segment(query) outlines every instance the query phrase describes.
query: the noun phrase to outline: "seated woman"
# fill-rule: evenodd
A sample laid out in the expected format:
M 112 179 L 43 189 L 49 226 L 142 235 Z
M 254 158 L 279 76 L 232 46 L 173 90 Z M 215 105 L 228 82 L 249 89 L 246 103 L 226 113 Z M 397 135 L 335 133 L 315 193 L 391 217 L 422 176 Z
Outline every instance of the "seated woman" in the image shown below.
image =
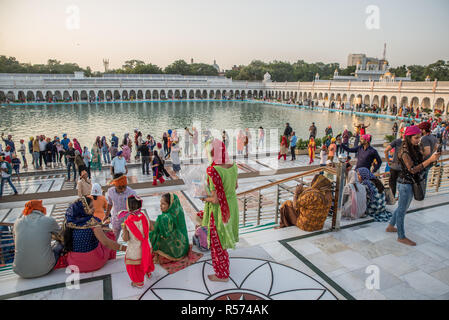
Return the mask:
M 283 203 L 280 209 L 280 228 L 296 225 L 301 229 L 305 231 L 312 231 L 321 230 L 332 206 L 332 182 L 321 174 L 317 174 L 313 179 L 310 187 L 304 188 L 304 185 L 298 185 L 293 196 L 293 201 L 287 201 Z
M 348 181 L 346 185 L 343 190 L 342 207 L 342 216 L 351 219 L 357 219 L 364 216 L 366 212 L 367 194 L 366 189 L 358 180 L 356 171 L 352 170 L 348 172 Z
M 386 211 L 385 188 L 380 180 L 375 177 L 367 168 L 359 168 L 355 171 L 357 171 L 358 179 L 361 184 L 365 186 L 367 193 L 367 207 L 366 214 L 374 218 L 375 221 L 380 222 L 388 222 L 391 218 L 392 214 Z
M 81 197 L 70 205 L 66 212 L 63 237 L 65 255 L 61 256 L 55 268 L 64 268 L 70 265 L 74 265 L 78 267 L 80 272 L 92 272 L 101 269 L 109 259 L 116 259 L 116 250 L 126 251 L 126 246 L 118 244 L 115 240 L 114 232 L 101 224 L 101 220 L 93 215 L 95 208 L 92 200 L 88 197 Z
M 161 197 L 160 206 L 162 214 L 158 216 L 157 221 L 150 221 L 151 224 L 149 237 L 153 251 L 153 259 L 154 263 L 158 263 L 166 269 L 170 273 L 178 271 L 197 261 L 203 255 L 192 252 L 188 237 L 184 213 L 178 197 L 174 194 L 166 193 Z M 179 262 L 178 264 L 172 262 Z

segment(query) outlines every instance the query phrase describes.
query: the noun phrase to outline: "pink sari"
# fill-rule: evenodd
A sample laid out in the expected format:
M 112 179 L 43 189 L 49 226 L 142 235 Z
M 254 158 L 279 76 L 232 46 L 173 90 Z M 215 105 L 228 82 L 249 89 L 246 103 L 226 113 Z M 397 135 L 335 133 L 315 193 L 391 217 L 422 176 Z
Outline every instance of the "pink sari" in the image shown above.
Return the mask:
M 106 264 L 108 260 L 116 259 L 116 251 L 108 248 L 98 241 L 98 245 L 95 249 L 88 252 L 80 253 L 82 252 L 70 252 L 66 255 L 60 257 L 54 269 L 65 268 L 70 265 L 78 266 L 80 273 L 92 272 L 100 269 Z M 115 237 L 113 232 L 109 232 L 105 234 L 108 238 L 115 241 Z
M 125 158 L 126 162 L 130 162 L 131 154 L 131 150 L 127 145 L 123 145 L 122 147 L 123 153 L 123 157 Z

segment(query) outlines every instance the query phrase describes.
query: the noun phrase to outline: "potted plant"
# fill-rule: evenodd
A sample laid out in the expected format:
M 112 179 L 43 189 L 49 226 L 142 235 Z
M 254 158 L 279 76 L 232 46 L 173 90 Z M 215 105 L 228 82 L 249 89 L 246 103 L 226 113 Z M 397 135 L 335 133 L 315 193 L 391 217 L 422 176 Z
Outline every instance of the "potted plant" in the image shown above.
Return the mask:
M 307 140 L 299 139 L 297 142 L 295 152 L 296 155 L 307 155 L 308 153 L 307 147 L 308 143 L 308 141 Z
M 392 135 L 387 135 L 383 138 L 385 139 L 384 146 L 384 147 L 388 147 L 389 144 L 395 140 L 395 137 Z

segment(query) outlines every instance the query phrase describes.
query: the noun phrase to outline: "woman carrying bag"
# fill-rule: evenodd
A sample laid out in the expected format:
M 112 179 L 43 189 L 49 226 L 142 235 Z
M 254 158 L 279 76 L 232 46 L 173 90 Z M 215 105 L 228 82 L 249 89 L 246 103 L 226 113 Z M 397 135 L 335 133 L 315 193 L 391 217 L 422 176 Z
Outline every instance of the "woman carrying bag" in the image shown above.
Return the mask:
M 416 126 L 410 126 L 405 130 L 403 142 L 398 153 L 398 158 L 401 166 L 401 170 L 397 182 L 397 186 L 399 193 L 398 207 L 394 212 L 392 217 L 386 230 L 388 232 L 398 232 L 398 242 L 415 247 L 416 243 L 405 237 L 404 222 L 405 215 L 413 198 L 419 201 L 423 200 L 422 179 L 422 174 L 425 168 L 439 159 L 441 153 L 436 152 L 428 159 L 423 162 L 423 154 L 419 146 L 421 135 L 421 130 Z M 397 229 L 393 226 L 397 225 Z M 421 192 L 419 191 L 421 187 Z

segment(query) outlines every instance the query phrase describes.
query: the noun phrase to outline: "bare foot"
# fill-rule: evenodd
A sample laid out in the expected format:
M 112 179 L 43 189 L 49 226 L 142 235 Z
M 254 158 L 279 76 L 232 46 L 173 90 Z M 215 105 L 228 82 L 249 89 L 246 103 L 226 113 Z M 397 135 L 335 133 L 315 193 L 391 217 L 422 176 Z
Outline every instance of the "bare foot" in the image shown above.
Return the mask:
M 395 226 L 389 225 L 388 226 L 386 229 L 386 232 L 397 232 L 397 228 L 393 227 Z
M 139 289 L 141 289 L 145 286 L 142 284 L 137 284 L 133 282 L 131 282 L 131 286 Z
M 208 275 L 208 277 L 210 281 L 223 282 L 228 282 L 229 280 L 229 278 L 223 279 L 218 278 L 216 275 Z
M 398 242 L 411 246 L 416 246 L 416 243 L 407 238 L 402 238 L 404 239 L 398 239 Z

